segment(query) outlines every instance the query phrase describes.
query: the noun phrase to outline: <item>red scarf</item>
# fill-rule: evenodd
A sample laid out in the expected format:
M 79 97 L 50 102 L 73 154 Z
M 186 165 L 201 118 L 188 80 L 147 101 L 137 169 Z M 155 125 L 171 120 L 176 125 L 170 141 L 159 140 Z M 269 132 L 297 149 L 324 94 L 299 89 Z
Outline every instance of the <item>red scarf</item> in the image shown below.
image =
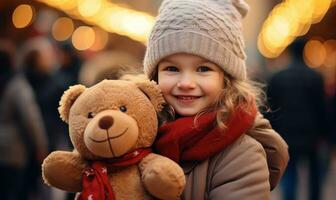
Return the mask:
M 150 148 L 144 149 L 139 149 L 127 154 L 121 158 L 117 158 L 107 162 L 97 161 L 92 163 L 92 165 L 84 169 L 83 174 L 82 185 L 83 189 L 77 200 L 86 200 L 90 199 L 95 200 L 115 200 L 115 196 L 112 187 L 109 182 L 108 177 L 108 168 L 115 168 L 126 167 L 135 164 L 139 162 L 147 155 L 152 152 Z
M 215 125 L 216 119 L 216 113 L 214 112 L 202 115 L 197 119 L 195 128 L 194 117 L 184 117 L 168 123 L 159 128 L 159 136 L 155 144 L 156 148 L 160 154 L 169 158 L 176 162 L 185 161 L 200 161 L 210 157 L 218 153 L 227 146 L 231 144 L 249 129 L 253 125 L 257 110 L 256 106 L 254 105 L 249 107 L 248 112 L 239 107 L 237 107 L 231 117 L 227 120 L 226 129 L 223 130 Z

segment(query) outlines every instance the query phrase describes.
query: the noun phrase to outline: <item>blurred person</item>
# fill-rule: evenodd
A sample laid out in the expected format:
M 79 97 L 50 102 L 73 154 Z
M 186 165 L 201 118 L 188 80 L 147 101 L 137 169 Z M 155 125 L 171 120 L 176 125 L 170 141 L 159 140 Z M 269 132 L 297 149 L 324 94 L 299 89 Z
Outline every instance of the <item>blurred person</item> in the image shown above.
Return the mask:
M 93 57 L 85 61 L 85 62 L 81 68 L 79 75 L 79 79 L 80 83 L 88 87 L 89 87 L 105 79 L 118 79 L 126 73 L 128 74 L 132 73 L 137 74 L 142 72 L 142 68 L 141 61 L 135 57 L 133 55 L 123 51 L 118 51 L 112 50 L 114 51 L 104 51 L 99 53 Z
M 68 134 L 67 125 L 61 121 L 58 111 L 59 101 L 64 91 L 70 86 L 78 83 L 78 76 L 81 63 L 81 59 L 75 50 L 67 43 L 63 43 L 57 48 L 57 46 L 52 46 L 50 42 L 44 38 L 38 38 L 28 42 L 23 46 L 22 65 L 26 76 L 29 82 L 32 86 L 37 99 L 38 104 L 41 109 L 45 125 L 48 133 L 49 142 L 49 151 L 62 150 L 69 150 L 72 148 Z M 37 176 L 40 176 L 40 166 L 36 166 L 36 163 L 31 163 L 32 170 L 36 172 L 29 180 L 36 183 L 30 184 L 33 191 L 39 190 L 36 181 Z M 56 54 L 56 49 L 59 49 L 58 54 Z M 57 59 L 59 63 L 54 62 Z
M 330 166 L 329 166 L 334 159 L 336 162 L 336 85 L 335 85 L 333 86 L 334 90 L 333 94 L 330 96 L 329 100 L 329 108 L 330 122 L 330 126 L 331 132 L 330 130 L 328 137 L 329 135 L 330 147 L 331 155 L 327 161 L 329 165 L 328 164 L 327 168 L 328 170 Z
M 322 76 L 312 69 L 306 66 L 302 58 L 304 45 L 304 41 L 300 38 L 289 47 L 289 52 L 291 56 L 292 60 L 288 67 L 274 74 L 269 81 L 267 94 L 269 99 L 269 104 L 272 112 L 268 117 L 274 129 L 281 134 L 289 145 L 290 160 L 281 184 L 283 191 L 283 199 L 290 200 L 296 199 L 297 195 L 298 175 L 298 163 L 305 159 L 309 162 L 309 199 L 314 200 L 319 200 L 321 195 L 321 187 L 319 178 L 318 147 L 318 141 L 327 132 L 325 99 L 324 86 Z
M 50 149 L 53 151 L 57 149 L 68 150 L 72 148 L 72 144 L 68 135 L 67 124 L 62 121 L 59 116 L 58 109 L 59 101 L 64 91 L 68 89 L 72 85 L 78 84 L 78 79 L 79 73 L 82 63 L 82 61 L 79 55 L 74 48 L 69 42 L 62 42 L 57 45 L 57 54 L 59 62 L 59 68 L 56 69 L 55 73 L 51 74 L 49 78 L 51 83 L 50 84 L 53 89 L 52 92 L 52 96 L 49 101 L 50 109 L 50 121 L 49 126 L 53 136 L 54 142 L 54 146 Z
M 47 131 L 47 135 L 49 143 L 48 148 L 49 152 L 55 149 L 57 139 L 59 134 L 57 127 L 62 121 L 55 121 L 60 119 L 57 113 L 58 102 L 59 98 L 56 96 L 59 88 L 54 77 L 57 68 L 56 55 L 54 49 L 54 47 L 48 39 L 44 37 L 31 38 L 23 44 L 20 54 L 20 66 L 22 69 L 24 74 L 32 88 L 42 115 L 42 119 Z M 49 192 L 50 188 L 46 187 L 42 182 L 41 175 L 41 167 L 40 163 L 33 160 L 30 160 L 27 170 L 25 181 L 25 191 L 22 196 L 34 196 L 35 199 L 49 197 Z
M 9 46 L 13 46 L 10 42 L 1 40 L 0 43 L 0 79 L 1 83 L 0 88 L 0 175 L 1 179 L 0 188 L 1 199 L 5 200 L 20 199 L 28 199 L 28 196 L 23 196 L 26 185 L 24 183 L 29 164 L 29 160 L 33 160 L 40 164 L 47 155 L 47 139 L 41 115 L 35 99 L 33 91 L 26 79 L 22 74 L 17 72 L 14 68 L 14 52 L 10 50 Z
M 82 64 L 82 61 L 78 53 L 74 48 L 71 43 L 67 42 L 64 42 L 59 45 L 60 65 L 60 67 L 58 71 L 58 76 L 62 82 L 65 87 L 67 90 L 69 86 L 74 85 L 78 83 L 80 69 Z
M 49 144 L 49 151 L 54 151 L 56 148 L 57 139 L 59 133 L 55 130 L 58 130 L 57 125 L 62 124 L 57 110 L 59 100 L 61 95 L 66 88 L 61 85 L 65 81 L 57 79 L 57 70 L 59 66 L 58 62 L 56 62 L 56 55 L 55 48 L 47 38 L 39 37 L 28 40 L 23 46 L 21 50 L 21 62 L 20 64 L 27 79 L 32 87 L 37 100 L 37 102 L 41 110 L 50 143 Z
M 333 140 L 333 144 L 336 145 L 336 88 L 335 86 L 335 91 L 333 96 L 331 106 L 332 104 L 332 120 L 331 122 L 332 126 L 332 130 L 331 135 Z

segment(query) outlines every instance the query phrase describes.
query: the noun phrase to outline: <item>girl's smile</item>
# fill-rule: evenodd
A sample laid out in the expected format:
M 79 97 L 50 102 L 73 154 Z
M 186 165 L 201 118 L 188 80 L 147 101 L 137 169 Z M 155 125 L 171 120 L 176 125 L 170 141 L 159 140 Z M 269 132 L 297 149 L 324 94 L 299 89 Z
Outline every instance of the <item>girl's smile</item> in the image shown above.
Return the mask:
M 214 102 L 218 95 L 222 90 L 224 82 L 224 73 L 220 67 L 213 63 L 201 57 L 194 55 L 182 53 L 178 53 L 165 58 L 158 65 L 158 83 L 167 102 L 167 103 L 171 105 L 180 116 L 193 116 L 203 109 L 209 106 Z
M 195 96 L 179 95 L 175 95 L 175 98 L 182 104 L 186 104 L 186 105 L 194 103 L 196 101 L 202 97 L 200 96 Z

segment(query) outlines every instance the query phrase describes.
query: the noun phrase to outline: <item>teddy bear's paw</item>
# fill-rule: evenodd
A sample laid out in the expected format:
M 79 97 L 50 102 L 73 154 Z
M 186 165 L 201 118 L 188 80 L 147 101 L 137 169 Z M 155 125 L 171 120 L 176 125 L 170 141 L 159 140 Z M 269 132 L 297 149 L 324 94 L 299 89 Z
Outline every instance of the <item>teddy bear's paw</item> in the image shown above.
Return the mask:
M 181 168 L 177 164 L 170 160 L 165 158 L 166 159 L 162 159 L 158 162 L 151 163 L 151 165 L 144 171 L 142 175 L 142 179 L 145 185 L 147 190 L 154 196 L 161 199 L 167 200 L 171 200 L 178 199 L 182 193 L 185 185 L 185 177 L 183 172 Z
M 81 187 L 81 176 L 83 165 L 78 154 L 71 152 L 59 151 L 55 151 L 50 154 L 43 162 L 42 167 L 42 176 L 44 181 L 47 185 L 51 186 L 67 191 L 71 192 L 75 192 L 80 191 Z

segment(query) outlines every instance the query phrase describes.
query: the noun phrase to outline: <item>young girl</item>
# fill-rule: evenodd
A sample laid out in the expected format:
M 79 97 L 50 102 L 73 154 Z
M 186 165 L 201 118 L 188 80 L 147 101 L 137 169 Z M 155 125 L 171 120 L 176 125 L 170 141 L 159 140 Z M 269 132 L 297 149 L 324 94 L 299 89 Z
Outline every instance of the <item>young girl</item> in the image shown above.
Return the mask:
M 187 184 L 181 198 L 194 200 L 208 199 L 235 200 L 239 199 L 260 200 L 270 199 L 270 190 L 276 186 L 286 167 L 288 160 L 287 145 L 283 140 L 271 127 L 268 121 L 258 112 L 257 103 L 260 105 L 261 90 L 246 77 L 244 45 L 241 29 L 241 21 L 248 11 L 248 5 L 242 0 L 164 0 L 160 8 L 158 17 L 149 39 L 148 46 L 144 60 L 144 71 L 153 80 L 157 81 L 169 106 L 167 110 L 168 116 L 159 131 L 159 136 L 155 144 L 157 151 L 179 163 L 184 168 Z

